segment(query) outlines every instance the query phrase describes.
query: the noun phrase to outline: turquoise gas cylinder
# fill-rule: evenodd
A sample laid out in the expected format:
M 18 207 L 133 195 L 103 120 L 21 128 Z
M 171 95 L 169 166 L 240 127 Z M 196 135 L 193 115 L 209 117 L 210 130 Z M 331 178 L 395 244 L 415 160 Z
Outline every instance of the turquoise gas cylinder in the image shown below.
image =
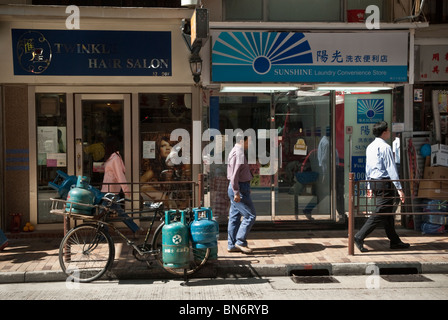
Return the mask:
M 197 249 L 195 253 L 200 257 L 205 254 L 205 249 L 210 247 L 210 254 L 208 259 L 211 260 L 217 259 L 218 248 L 219 226 L 218 222 L 213 219 L 212 210 L 209 208 L 200 207 L 200 208 L 193 208 L 194 216 L 194 220 L 190 226 L 190 230 L 192 241 L 193 248 Z
M 185 212 L 181 210 L 181 221 L 172 221 L 172 216 L 178 213 L 176 210 L 167 210 L 165 213 L 165 224 L 162 229 L 162 257 L 164 266 L 172 268 L 187 268 L 189 265 L 189 236 L 188 229 L 185 223 Z
M 94 194 L 90 191 L 88 189 L 90 181 L 89 177 L 83 176 L 79 176 L 77 181 L 77 185 L 68 192 L 67 201 L 72 202 L 83 204 L 94 205 Z M 90 215 L 92 214 L 92 208 L 90 207 L 74 204 L 76 203 L 67 203 L 66 212 L 70 212 L 79 214 Z
M 190 230 L 192 239 L 193 247 L 201 249 L 210 248 L 217 246 L 217 237 L 219 233 L 219 226 L 217 222 L 212 218 L 212 212 L 211 208 L 200 207 L 200 208 L 193 208 L 194 216 L 194 220 L 190 226 Z

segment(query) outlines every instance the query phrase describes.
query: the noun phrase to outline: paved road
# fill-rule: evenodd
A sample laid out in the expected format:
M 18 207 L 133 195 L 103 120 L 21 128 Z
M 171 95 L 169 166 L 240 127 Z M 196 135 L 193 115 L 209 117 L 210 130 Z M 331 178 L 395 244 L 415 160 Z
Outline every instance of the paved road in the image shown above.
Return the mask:
M 202 279 L 192 279 L 186 284 L 179 280 L 153 280 L 101 281 L 85 284 L 69 282 L 57 282 L 0 284 L 0 300 L 144 300 L 175 300 L 194 301 L 198 303 L 202 301 L 217 300 L 230 302 L 234 300 L 257 304 L 257 300 L 361 300 L 369 299 L 382 300 L 400 300 L 417 299 L 444 300 L 448 299 L 448 274 L 426 274 L 424 275 L 395 275 L 386 280 L 381 276 L 348 276 L 292 278 L 288 277 L 254 278 Z M 315 279 L 321 281 L 331 280 L 331 283 L 313 283 Z

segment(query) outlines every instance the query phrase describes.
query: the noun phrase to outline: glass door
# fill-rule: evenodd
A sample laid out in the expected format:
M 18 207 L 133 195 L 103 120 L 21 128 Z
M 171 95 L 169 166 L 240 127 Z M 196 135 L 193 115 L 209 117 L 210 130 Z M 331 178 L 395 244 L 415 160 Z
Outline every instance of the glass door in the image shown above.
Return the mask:
M 228 130 L 240 129 L 245 130 L 251 129 L 256 133 L 257 163 L 250 165 L 253 176 L 251 183 L 251 194 L 257 214 L 257 221 L 294 221 L 298 220 L 307 221 L 332 220 L 335 216 L 332 203 L 335 194 L 330 191 L 335 189 L 336 167 L 340 159 L 335 147 L 335 131 L 332 96 L 329 92 L 307 91 L 309 92 L 297 92 L 262 94 L 240 94 L 216 96 L 211 96 L 209 111 L 210 127 L 217 129 L 223 134 Z M 227 194 L 227 181 L 225 158 L 220 164 L 213 163 L 205 168 L 208 178 L 210 193 L 210 203 L 225 223 L 228 212 L 229 200 Z M 278 159 L 273 175 L 269 164 L 265 164 L 257 157 L 263 144 L 271 159 Z M 272 131 L 278 134 L 278 150 L 272 154 L 270 136 Z
M 275 95 L 273 102 L 275 125 L 278 131 L 279 139 L 279 166 L 276 179 L 274 178 L 275 220 L 329 220 L 331 216 L 331 198 L 332 174 L 334 166 L 334 157 L 332 133 L 331 99 L 329 94 L 324 95 L 318 92 L 309 92 L 301 95 L 287 93 Z
M 210 127 L 214 129 L 218 129 L 220 133 L 224 135 L 227 129 L 233 131 L 239 129 L 244 131 L 249 130 L 253 131 L 257 136 L 257 141 L 254 141 L 258 148 L 261 142 L 269 148 L 270 144 L 269 135 L 265 133 L 271 128 L 271 94 L 250 94 L 242 95 L 237 94 L 211 97 L 209 114 L 210 118 Z M 227 178 L 227 168 L 225 156 L 230 150 L 222 150 L 220 162 L 215 161 L 204 169 L 208 175 L 209 188 L 210 192 L 210 203 L 220 222 L 225 222 L 228 215 L 230 201 L 227 194 L 228 181 Z M 258 161 L 250 165 L 253 176 L 251 183 L 251 195 L 257 214 L 257 221 L 268 221 L 272 220 L 272 174 L 266 174 L 266 168 Z M 227 141 L 227 136 L 223 141 Z M 217 154 L 212 156 L 216 158 Z M 224 143 L 223 147 L 227 148 Z
M 67 173 L 68 165 L 68 155 L 69 155 L 67 134 L 71 134 L 67 130 L 69 116 L 67 110 L 67 98 L 66 94 L 58 93 L 36 93 L 36 152 L 37 164 L 36 168 L 37 188 L 37 224 L 59 223 L 63 221 L 62 217 L 58 215 L 50 214 L 51 202 L 49 199 L 58 197 L 58 192 L 49 186 L 49 182 L 53 182 L 59 171 Z
M 123 94 L 75 94 L 75 174 L 90 177 L 92 185 L 101 189 L 103 183 L 104 171 L 104 164 L 112 152 L 118 151 L 124 161 L 126 169 L 126 182 L 131 183 L 131 161 L 130 118 L 130 99 L 129 95 Z

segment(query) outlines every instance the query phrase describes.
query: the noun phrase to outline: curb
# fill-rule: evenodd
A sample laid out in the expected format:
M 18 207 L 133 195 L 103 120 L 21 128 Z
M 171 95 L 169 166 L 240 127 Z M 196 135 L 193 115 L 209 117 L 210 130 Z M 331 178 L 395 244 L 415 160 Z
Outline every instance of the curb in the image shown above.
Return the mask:
M 213 262 L 207 268 L 207 266 L 197 272 L 192 278 L 224 278 L 293 276 L 295 271 L 310 276 L 315 275 L 317 271 L 325 271 L 331 276 L 338 276 L 363 275 L 374 274 L 375 270 L 379 270 L 380 275 L 382 270 L 394 268 L 404 270 L 416 270 L 412 273 L 426 274 L 437 273 L 444 274 L 448 274 L 448 262 L 380 262 L 358 263 L 328 263 L 306 264 L 292 264 L 260 265 L 258 266 L 248 265 L 220 266 Z M 0 284 L 17 283 L 27 283 L 44 282 L 67 281 L 67 276 L 61 271 L 26 271 L 24 272 L 0 272 Z M 171 279 L 180 278 L 166 272 L 161 268 L 140 268 L 131 270 L 124 268 L 115 268 L 108 272 L 105 280 L 153 279 Z

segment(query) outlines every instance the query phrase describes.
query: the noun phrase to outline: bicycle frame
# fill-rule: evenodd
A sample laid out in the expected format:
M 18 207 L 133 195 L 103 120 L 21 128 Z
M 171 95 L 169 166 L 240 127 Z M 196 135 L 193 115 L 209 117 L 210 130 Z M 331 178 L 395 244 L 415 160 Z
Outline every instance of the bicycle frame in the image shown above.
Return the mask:
M 116 227 L 112 222 L 122 222 L 128 219 L 137 219 L 141 221 L 149 220 L 148 217 L 129 218 L 125 217 L 115 217 L 111 218 L 107 217 L 111 214 L 105 214 L 105 221 L 97 222 L 103 224 L 111 228 L 127 245 L 132 246 L 136 250 L 138 254 L 142 256 L 145 254 L 156 254 L 161 250 L 153 250 L 152 247 L 150 251 L 140 250 L 139 246 L 135 244 L 135 242 L 131 240 Z M 163 202 L 153 203 L 149 205 L 146 203 L 143 204 L 149 209 L 144 210 L 128 212 L 132 216 L 136 214 L 149 213 L 153 212 L 154 214 L 151 219 L 151 223 L 146 232 L 143 244 L 141 247 L 144 248 L 148 245 L 148 243 L 152 229 L 157 218 L 159 217 L 159 220 L 163 220 L 164 215 L 163 206 Z M 114 202 L 112 199 L 111 204 Z M 117 200 L 115 203 L 119 203 Z

